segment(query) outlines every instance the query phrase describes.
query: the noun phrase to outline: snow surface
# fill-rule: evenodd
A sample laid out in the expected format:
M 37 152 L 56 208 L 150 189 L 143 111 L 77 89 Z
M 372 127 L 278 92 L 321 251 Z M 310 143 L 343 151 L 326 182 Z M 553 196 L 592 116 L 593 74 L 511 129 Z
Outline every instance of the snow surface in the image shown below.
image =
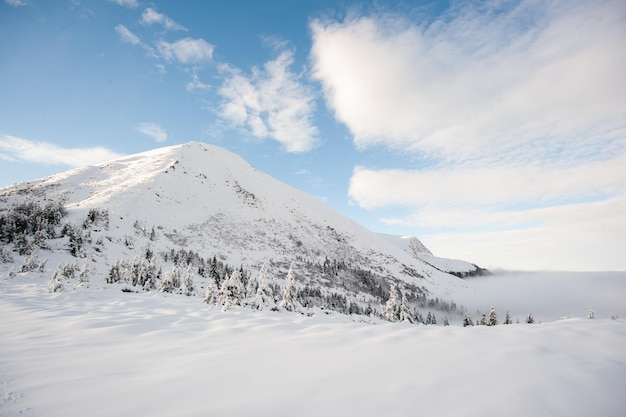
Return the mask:
M 41 417 L 92 416 L 335 416 L 360 415 L 411 416 L 591 416 L 624 416 L 626 384 L 626 321 L 605 319 L 603 313 L 593 320 L 585 319 L 587 306 L 580 306 L 578 317 L 532 325 L 524 324 L 467 327 L 419 326 L 397 323 L 362 324 L 342 315 L 308 317 L 288 312 L 256 312 L 238 307 L 224 312 L 190 297 L 152 293 L 123 293 L 118 285 L 102 287 L 84 285 L 61 294 L 48 294 L 40 276 L 30 273 L 0 280 L 0 415 Z M 595 299 L 599 311 L 625 307 L 624 273 L 612 275 L 597 292 L 594 280 L 574 279 L 569 285 Z M 563 273 L 554 284 L 530 288 L 522 296 L 529 302 L 532 288 L 545 292 L 551 316 L 559 315 L 569 293 L 559 292 L 567 276 Z M 535 277 L 534 284 L 551 276 Z M 491 295 L 505 286 L 496 286 Z M 614 296 L 606 297 L 611 287 Z

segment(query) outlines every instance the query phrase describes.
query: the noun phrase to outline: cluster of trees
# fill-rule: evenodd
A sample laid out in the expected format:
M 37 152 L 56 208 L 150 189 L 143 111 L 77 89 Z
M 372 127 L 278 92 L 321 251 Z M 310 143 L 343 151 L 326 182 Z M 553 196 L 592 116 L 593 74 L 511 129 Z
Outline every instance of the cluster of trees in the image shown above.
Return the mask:
M 81 267 L 79 267 L 77 262 L 67 262 L 58 266 L 57 268 L 48 279 L 47 288 L 50 293 L 60 292 L 64 290 L 65 284 L 69 280 L 77 278 L 78 285 L 84 284 L 89 282 L 89 274 L 88 265 L 85 261 Z
M 496 312 L 494 307 L 491 307 L 488 317 L 484 312 L 482 315 L 480 320 L 476 320 L 475 326 L 476 325 L 492 326 L 499 325 Z M 473 326 L 474 324 L 470 315 L 466 312 L 462 321 L 463 327 Z M 506 311 L 504 320 L 502 324 L 506 325 L 514 323 L 513 322 L 508 311 Z M 530 312 L 525 319 L 525 323 L 531 324 L 536 321 Z
M 0 214 L 0 243 L 7 245 L 12 243 L 19 255 L 29 255 L 38 248 L 47 248 L 47 240 L 56 237 L 56 227 L 60 225 L 63 218 L 67 215 L 67 211 L 61 203 L 57 202 L 50 202 L 43 206 L 38 203 L 31 201 L 26 201 L 12 206 L 5 212 Z M 2 258 L 7 259 L 6 251 Z
M 280 302 L 275 298 L 275 291 L 269 284 L 267 274 L 267 266 L 263 264 L 259 272 L 258 277 L 250 277 L 244 285 L 243 276 L 240 270 L 235 270 L 226 279 L 222 280 L 221 285 L 217 286 L 214 282 L 210 281 L 207 285 L 203 302 L 209 304 L 218 305 L 225 311 L 234 306 L 246 306 L 261 310 L 266 309 L 277 310 L 280 308 L 290 311 L 299 311 L 302 306 L 298 300 L 293 265 L 291 265 L 285 279 L 285 285 Z
M 412 306 L 405 293 L 399 295 L 395 284 L 391 284 L 388 301 L 381 307 L 381 309 L 379 317 L 392 322 L 401 322 L 417 324 L 435 325 L 438 324 L 435 314 L 430 311 L 429 310 L 425 319 L 421 313 L 416 307 Z M 446 316 L 443 321 L 443 325 L 445 326 L 449 325 L 449 321 Z

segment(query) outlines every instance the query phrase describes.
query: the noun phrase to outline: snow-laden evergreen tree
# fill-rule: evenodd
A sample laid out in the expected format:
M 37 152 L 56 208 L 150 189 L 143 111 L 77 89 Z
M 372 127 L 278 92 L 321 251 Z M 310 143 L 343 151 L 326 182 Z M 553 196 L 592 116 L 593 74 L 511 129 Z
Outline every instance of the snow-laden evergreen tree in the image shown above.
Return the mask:
M 84 284 L 89 282 L 89 270 L 87 262 L 84 262 L 79 272 L 78 280 L 79 284 L 79 285 Z
M 267 268 L 266 264 L 263 264 L 260 269 L 258 279 L 256 292 L 253 303 L 253 306 L 259 310 L 262 310 L 268 308 L 275 308 L 276 304 L 272 290 L 268 284 L 267 279 Z
M 535 323 L 534 322 L 534 319 L 531 313 L 529 313 L 526 319 L 526 323 L 531 324 Z
M 182 280 L 182 293 L 187 296 L 190 296 L 194 295 L 196 291 L 194 279 L 194 270 L 193 265 L 189 264 L 186 270 Z
M 400 318 L 399 316 L 400 321 L 407 323 L 412 323 L 414 322 L 414 318 L 411 312 L 409 304 L 405 294 L 402 294 L 400 309 Z
M 589 319 L 594 319 L 595 317 L 595 315 L 591 307 L 590 306 L 587 317 Z
M 245 295 L 245 289 L 242 282 L 240 270 L 234 270 L 228 278 L 223 281 L 219 293 L 218 303 L 224 312 L 233 306 L 240 305 Z
M 61 273 L 60 272 L 57 268 L 48 280 L 47 285 L 47 290 L 51 293 L 62 292 L 64 287 Z
M 295 282 L 295 278 L 293 272 L 293 263 L 292 263 L 287 274 L 285 287 L 282 299 L 280 305 L 280 307 L 285 309 L 289 311 L 299 311 L 300 305 L 297 299 L 297 290 Z
M 512 324 L 512 321 L 509 313 L 508 310 L 507 310 L 505 314 L 505 319 L 503 323 L 505 325 Z
M 487 318 L 485 313 L 483 313 L 480 320 L 479 324 L 482 325 L 487 325 Z
M 167 292 L 172 293 L 178 290 L 181 284 L 180 277 L 181 274 L 178 266 L 173 266 L 171 270 L 166 272 L 163 277 L 161 281 L 161 286 L 160 284 L 159 292 Z
M 395 284 L 391 284 L 390 289 L 390 293 L 389 298 L 386 303 L 382 308 L 382 312 L 383 316 L 386 320 L 394 322 L 399 320 L 400 316 L 400 304 Z
M 258 284 L 258 279 L 251 275 L 250 275 L 247 280 L 245 287 L 245 296 L 242 302 L 243 305 L 256 307 L 255 304 L 256 295 Z
M 209 281 L 206 288 L 204 297 L 203 302 L 209 304 L 217 304 L 219 296 L 219 290 L 213 280 L 209 280 Z
M 475 325 L 474 324 L 470 315 L 466 312 L 464 315 L 463 322 L 462 321 L 463 327 L 471 326 Z
M 496 312 L 494 307 L 491 307 L 489 317 L 487 322 L 487 326 L 494 326 L 498 324 Z

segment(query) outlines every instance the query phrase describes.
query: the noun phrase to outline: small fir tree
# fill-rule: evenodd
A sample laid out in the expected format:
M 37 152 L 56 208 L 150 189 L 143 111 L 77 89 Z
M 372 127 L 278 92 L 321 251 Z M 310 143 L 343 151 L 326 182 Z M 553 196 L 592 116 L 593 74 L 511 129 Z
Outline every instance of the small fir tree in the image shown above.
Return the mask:
M 508 310 L 507 310 L 505 314 L 505 319 L 503 323 L 503 324 L 508 325 L 508 324 L 512 324 L 512 321 L 509 313 Z
M 297 290 L 295 282 L 295 278 L 293 272 L 293 263 L 292 263 L 287 274 L 286 279 L 286 283 L 282 299 L 280 305 L 280 307 L 285 309 L 289 311 L 297 311 L 299 307 L 299 303 L 296 298 L 297 294 Z
M 491 307 L 489 317 L 487 323 L 488 326 L 494 326 L 498 324 L 496 312 L 494 307 Z
M 594 319 L 595 317 L 595 315 L 591 307 L 590 306 L 587 317 L 589 319 Z
M 413 323 L 414 321 L 414 317 L 412 316 L 409 304 L 405 294 L 403 294 L 401 299 L 400 312 L 400 321 L 407 323 Z
M 471 326 L 475 325 L 474 324 L 470 315 L 466 312 L 464 315 L 463 322 L 463 327 Z
M 275 308 L 275 301 L 272 289 L 268 284 L 267 279 L 267 267 L 264 263 L 259 272 L 257 289 L 253 305 L 259 310 L 262 310 L 269 307 L 271 308 Z
M 195 290 L 194 274 L 194 270 L 191 264 L 189 264 L 186 271 L 182 281 L 182 290 L 183 294 L 187 296 L 191 296 L 195 294 L 196 288 Z
M 220 289 L 218 303 L 222 306 L 222 310 L 225 311 L 233 306 L 240 305 L 244 295 L 245 291 L 241 278 L 241 272 L 238 270 L 234 270 L 229 277 L 224 280 L 223 281 Z
M 219 291 L 215 283 L 211 280 L 209 280 L 209 281 L 206 288 L 204 297 L 203 302 L 209 304 L 217 304 L 218 299 Z
M 533 324 L 535 321 L 531 313 L 529 313 L 526 319 L 526 323 L 531 324 Z
M 394 322 L 400 318 L 400 305 L 396 288 L 395 284 L 391 284 L 390 289 L 390 295 L 388 300 L 383 308 L 383 316 L 386 320 Z

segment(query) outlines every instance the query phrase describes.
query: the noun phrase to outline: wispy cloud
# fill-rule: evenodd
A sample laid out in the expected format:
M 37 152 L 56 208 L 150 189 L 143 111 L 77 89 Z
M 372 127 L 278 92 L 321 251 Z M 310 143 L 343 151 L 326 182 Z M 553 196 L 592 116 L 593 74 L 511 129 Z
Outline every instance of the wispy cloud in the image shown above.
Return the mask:
M 107 1 L 113 2 L 121 6 L 129 8 L 137 8 L 139 5 L 137 0 L 109 0 Z
M 196 71 L 193 71 L 192 76 L 192 80 L 187 83 L 186 86 L 186 90 L 190 92 L 201 91 L 206 91 L 210 90 L 211 86 L 208 84 L 203 83 L 199 78 Z
M 140 23 L 147 25 L 158 24 L 162 25 L 166 30 L 181 31 L 187 31 L 187 28 L 177 23 L 173 20 L 164 14 L 159 13 L 155 9 L 151 8 L 146 8 L 142 14 L 141 18 Z
M 28 0 L 5 0 L 5 3 L 11 6 L 18 7 L 22 6 L 26 6 L 28 4 Z
M 137 130 L 141 133 L 155 140 L 156 142 L 161 143 L 166 141 L 168 137 L 167 133 L 165 129 L 159 125 L 155 123 L 142 123 L 137 126 Z
M 0 136 L 0 158 L 9 161 L 19 161 L 47 165 L 63 165 L 71 167 L 77 167 L 87 165 L 94 165 L 121 157 L 122 155 L 103 147 L 75 148 L 65 148 L 50 143 L 26 140 L 18 137 L 6 135 Z
M 607 154 L 615 139 L 610 132 L 624 127 L 622 110 L 626 104 L 626 84 L 622 81 L 626 68 L 626 50 L 622 43 L 626 36 L 626 8 L 620 0 L 539 2 L 522 0 L 513 2 L 458 2 L 456 7 L 436 21 L 415 23 L 389 15 L 357 17 L 340 22 L 316 21 L 312 22 L 314 76 L 322 83 L 328 104 L 352 132 L 357 146 L 385 145 L 455 162 L 471 160 L 496 161 L 502 158 L 522 160 L 558 154 L 559 158 L 579 158 L 592 142 Z
M 118 24 L 115 28 L 115 30 L 118 34 L 123 42 L 128 43 L 134 45 L 138 45 L 142 43 L 139 37 L 133 33 L 127 28 L 123 25 L 122 24 Z
M 168 61 L 177 61 L 183 64 L 198 64 L 211 61 L 214 47 L 203 39 L 184 38 L 171 43 L 162 40 L 157 43 L 157 51 L 161 57 Z
M 288 152 L 304 152 L 316 147 L 318 132 L 312 121 L 313 113 L 315 109 L 314 101 L 315 97 L 311 89 L 304 84 L 302 76 L 289 69 L 293 63 L 293 52 L 283 50 L 276 59 L 266 62 L 264 66 L 253 68 L 250 75 L 244 74 L 241 70 L 226 66 L 222 67 L 226 78 L 218 92 L 223 99 L 221 106 L 220 115 L 237 126 L 246 128 L 253 136 L 263 139 L 269 138 L 280 142 Z

